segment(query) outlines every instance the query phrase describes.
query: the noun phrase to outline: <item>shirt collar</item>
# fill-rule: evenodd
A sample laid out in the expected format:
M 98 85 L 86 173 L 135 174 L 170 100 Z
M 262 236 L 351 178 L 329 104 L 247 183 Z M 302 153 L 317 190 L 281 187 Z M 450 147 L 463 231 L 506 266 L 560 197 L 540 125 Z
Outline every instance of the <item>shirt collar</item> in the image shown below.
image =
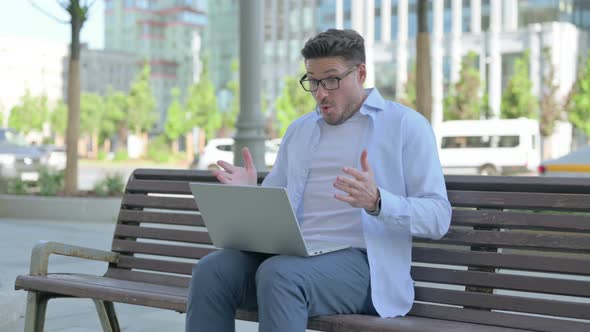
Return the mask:
M 360 114 L 372 116 L 375 111 L 380 111 L 385 109 L 385 101 L 381 95 L 377 88 L 369 88 L 364 90 L 368 93 L 368 95 L 360 109 Z M 317 105 L 313 116 L 313 120 L 317 122 L 322 120 L 321 114 L 318 106 Z

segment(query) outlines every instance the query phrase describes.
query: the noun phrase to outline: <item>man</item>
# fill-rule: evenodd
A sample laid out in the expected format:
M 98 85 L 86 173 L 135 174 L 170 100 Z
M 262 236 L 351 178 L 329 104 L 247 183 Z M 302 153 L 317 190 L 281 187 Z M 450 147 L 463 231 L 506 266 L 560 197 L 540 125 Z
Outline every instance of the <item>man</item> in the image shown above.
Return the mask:
M 290 200 L 298 216 L 304 237 L 348 244 L 350 249 L 308 258 L 254 253 L 223 249 L 206 256 L 194 267 L 187 311 L 186 331 L 233 331 L 236 308 L 259 310 L 260 331 L 305 331 L 308 317 L 336 314 L 378 314 L 384 318 L 405 315 L 410 309 L 414 299 L 414 290 L 410 272 L 412 236 L 440 239 L 448 230 L 451 212 L 433 133 L 427 121 L 418 113 L 397 103 L 384 100 L 376 89 L 365 90 L 363 86 L 366 76 L 364 40 L 356 31 L 331 29 L 318 35 L 307 42 L 301 52 L 305 61 L 306 73 L 299 83 L 316 99 L 318 109 L 299 118 L 290 125 L 282 141 L 275 165 L 263 182 L 264 186 L 279 186 L 287 188 Z M 224 169 L 214 173 L 221 183 L 256 185 L 256 172 L 249 150 L 243 149 L 244 167 L 237 167 L 222 161 L 217 162 Z

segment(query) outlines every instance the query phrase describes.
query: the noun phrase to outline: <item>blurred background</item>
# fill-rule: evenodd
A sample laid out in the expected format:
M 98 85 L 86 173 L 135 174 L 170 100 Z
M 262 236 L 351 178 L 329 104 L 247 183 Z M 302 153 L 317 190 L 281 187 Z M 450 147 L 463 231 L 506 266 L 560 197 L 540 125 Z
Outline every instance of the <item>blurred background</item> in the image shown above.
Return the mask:
M 426 114 L 438 139 L 440 159 L 446 174 L 484 174 L 586 176 L 590 173 L 590 152 L 586 147 L 590 133 L 590 68 L 589 56 L 590 0 L 450 0 L 424 1 L 427 32 L 419 30 L 419 0 L 259 0 L 264 2 L 259 18 L 263 20 L 260 110 L 264 120 L 265 145 L 264 166 L 271 168 L 287 125 L 295 118 L 314 109 L 314 101 L 297 83 L 304 69 L 299 51 L 308 38 L 329 28 L 353 28 L 365 37 L 368 73 L 367 87 L 377 87 L 383 96 L 417 109 L 425 89 L 432 101 Z M 79 2 L 84 11 L 80 33 L 79 74 L 80 107 L 76 154 L 79 160 L 77 189 L 94 191 L 108 174 L 116 174 L 122 183 L 131 170 L 139 166 L 212 169 L 218 159 L 233 161 L 233 148 L 240 105 L 239 0 L 98 0 Z M 71 27 L 70 1 L 31 0 L 2 2 L 0 16 L 0 174 L 4 192 L 24 191 L 42 181 L 55 181 L 59 193 L 66 164 Z M 429 66 L 430 82 L 417 82 L 417 62 L 426 55 Z M 419 55 L 416 42 L 419 32 L 427 33 L 429 53 Z

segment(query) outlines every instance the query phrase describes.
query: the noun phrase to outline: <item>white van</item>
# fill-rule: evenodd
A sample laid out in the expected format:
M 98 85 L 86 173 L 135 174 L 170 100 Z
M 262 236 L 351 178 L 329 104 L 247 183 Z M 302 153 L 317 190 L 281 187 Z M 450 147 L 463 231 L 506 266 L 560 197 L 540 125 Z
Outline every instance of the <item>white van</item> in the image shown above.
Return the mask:
M 439 149 L 440 160 L 445 174 L 468 174 L 491 175 L 506 174 L 523 172 L 527 173 L 536 172 L 541 160 L 541 146 L 539 124 L 537 120 L 522 118 L 518 119 L 472 120 L 443 121 L 435 130 Z

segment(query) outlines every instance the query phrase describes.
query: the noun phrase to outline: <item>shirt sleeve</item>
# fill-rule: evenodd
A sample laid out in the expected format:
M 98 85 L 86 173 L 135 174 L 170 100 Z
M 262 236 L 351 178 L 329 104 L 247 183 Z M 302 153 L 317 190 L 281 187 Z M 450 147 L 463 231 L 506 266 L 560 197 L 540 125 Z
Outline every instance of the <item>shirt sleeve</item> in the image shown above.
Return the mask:
M 392 194 L 383 188 L 379 188 L 382 200 L 380 213 L 377 218 L 396 231 L 408 233 L 413 236 L 439 239 L 445 235 L 450 225 L 452 209 L 447 197 L 446 186 L 439 159 L 436 141 L 431 125 L 421 116 L 418 114 L 406 117 L 404 127 L 404 142 L 402 150 L 402 160 L 403 174 L 406 190 L 406 196 Z
M 288 158 L 287 147 L 289 143 L 291 135 L 291 127 L 290 125 L 281 142 L 275 163 L 269 173 L 262 182 L 262 186 L 276 187 L 280 187 L 287 188 L 288 162 Z

